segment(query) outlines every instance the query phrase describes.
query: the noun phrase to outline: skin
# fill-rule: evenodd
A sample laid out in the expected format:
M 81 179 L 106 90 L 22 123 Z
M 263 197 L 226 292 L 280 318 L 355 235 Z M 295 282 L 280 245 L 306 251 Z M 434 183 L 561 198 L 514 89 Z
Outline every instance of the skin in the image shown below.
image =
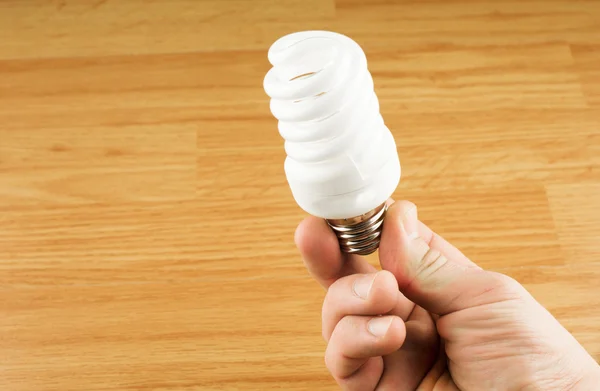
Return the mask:
M 321 218 L 308 217 L 297 227 L 295 240 L 308 271 L 327 290 L 322 309 L 322 332 L 327 345 L 325 360 L 327 368 L 343 390 L 353 391 L 458 390 L 468 391 L 493 390 L 588 390 L 600 388 L 600 367 L 570 333 L 515 280 L 505 275 L 483 270 L 450 244 L 418 220 L 416 206 L 408 201 L 390 202 L 379 250 L 380 272 L 360 256 L 341 254 L 335 235 Z

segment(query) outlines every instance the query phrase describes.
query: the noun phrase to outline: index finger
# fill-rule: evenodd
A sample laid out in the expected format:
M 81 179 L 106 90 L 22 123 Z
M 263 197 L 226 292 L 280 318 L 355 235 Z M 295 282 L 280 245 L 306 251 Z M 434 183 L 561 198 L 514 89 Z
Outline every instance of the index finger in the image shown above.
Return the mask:
M 357 273 L 371 273 L 377 271 L 375 267 L 368 263 L 366 259 L 359 255 L 342 253 L 336 236 L 325 220 L 313 216 L 309 216 L 302 221 L 296 230 L 295 237 L 295 243 L 299 250 L 305 264 L 310 274 L 326 289 L 338 279 L 345 276 Z

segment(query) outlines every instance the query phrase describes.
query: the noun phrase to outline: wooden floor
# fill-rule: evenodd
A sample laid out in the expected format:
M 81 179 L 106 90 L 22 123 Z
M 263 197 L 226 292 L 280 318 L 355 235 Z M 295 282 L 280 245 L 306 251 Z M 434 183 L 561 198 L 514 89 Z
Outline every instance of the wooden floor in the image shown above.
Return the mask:
M 349 35 L 365 48 L 385 119 L 397 140 L 404 176 L 394 196 L 418 203 L 421 218 L 484 267 L 510 274 L 523 283 L 579 340 L 596 358 L 600 357 L 600 2 L 595 0 L 462 1 L 322 0 L 156 0 L 83 1 L 0 0 L 0 389 L 5 391 L 86 390 L 336 390 L 323 362 L 324 344 L 320 336 L 320 305 L 325 292 L 307 276 L 293 243 L 294 228 L 304 215 L 293 200 L 283 173 L 284 150 L 261 83 L 269 67 L 266 50 L 277 37 L 298 30 L 329 29 Z

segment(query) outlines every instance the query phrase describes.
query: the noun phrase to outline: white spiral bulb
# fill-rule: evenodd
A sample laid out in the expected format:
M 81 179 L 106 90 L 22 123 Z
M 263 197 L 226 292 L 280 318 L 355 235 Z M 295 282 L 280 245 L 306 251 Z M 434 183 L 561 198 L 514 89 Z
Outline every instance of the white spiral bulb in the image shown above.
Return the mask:
M 338 33 L 323 31 L 307 31 L 290 34 L 279 39 L 269 48 L 268 57 L 272 66 L 264 80 L 264 90 L 271 99 L 270 106 L 272 114 L 279 120 L 279 132 L 284 139 L 287 156 L 285 163 L 286 176 L 295 200 L 301 208 L 310 214 L 330 220 L 346 219 L 368 213 L 384 203 L 391 195 L 399 183 L 401 171 L 395 143 L 379 112 L 379 104 L 364 52 L 358 44 L 351 39 Z

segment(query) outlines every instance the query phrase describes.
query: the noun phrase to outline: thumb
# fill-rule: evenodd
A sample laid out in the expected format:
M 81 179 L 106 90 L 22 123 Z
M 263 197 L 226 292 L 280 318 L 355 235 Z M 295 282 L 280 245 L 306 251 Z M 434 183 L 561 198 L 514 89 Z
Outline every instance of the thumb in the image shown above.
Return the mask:
M 418 220 L 416 206 L 408 201 L 399 201 L 390 206 L 385 217 L 379 252 L 381 267 L 393 273 L 398 281 L 400 291 L 410 300 L 432 313 L 442 315 L 468 308 L 500 301 L 520 298 L 526 290 L 514 280 L 504 275 L 483 270 L 467 258 L 457 249 Z

